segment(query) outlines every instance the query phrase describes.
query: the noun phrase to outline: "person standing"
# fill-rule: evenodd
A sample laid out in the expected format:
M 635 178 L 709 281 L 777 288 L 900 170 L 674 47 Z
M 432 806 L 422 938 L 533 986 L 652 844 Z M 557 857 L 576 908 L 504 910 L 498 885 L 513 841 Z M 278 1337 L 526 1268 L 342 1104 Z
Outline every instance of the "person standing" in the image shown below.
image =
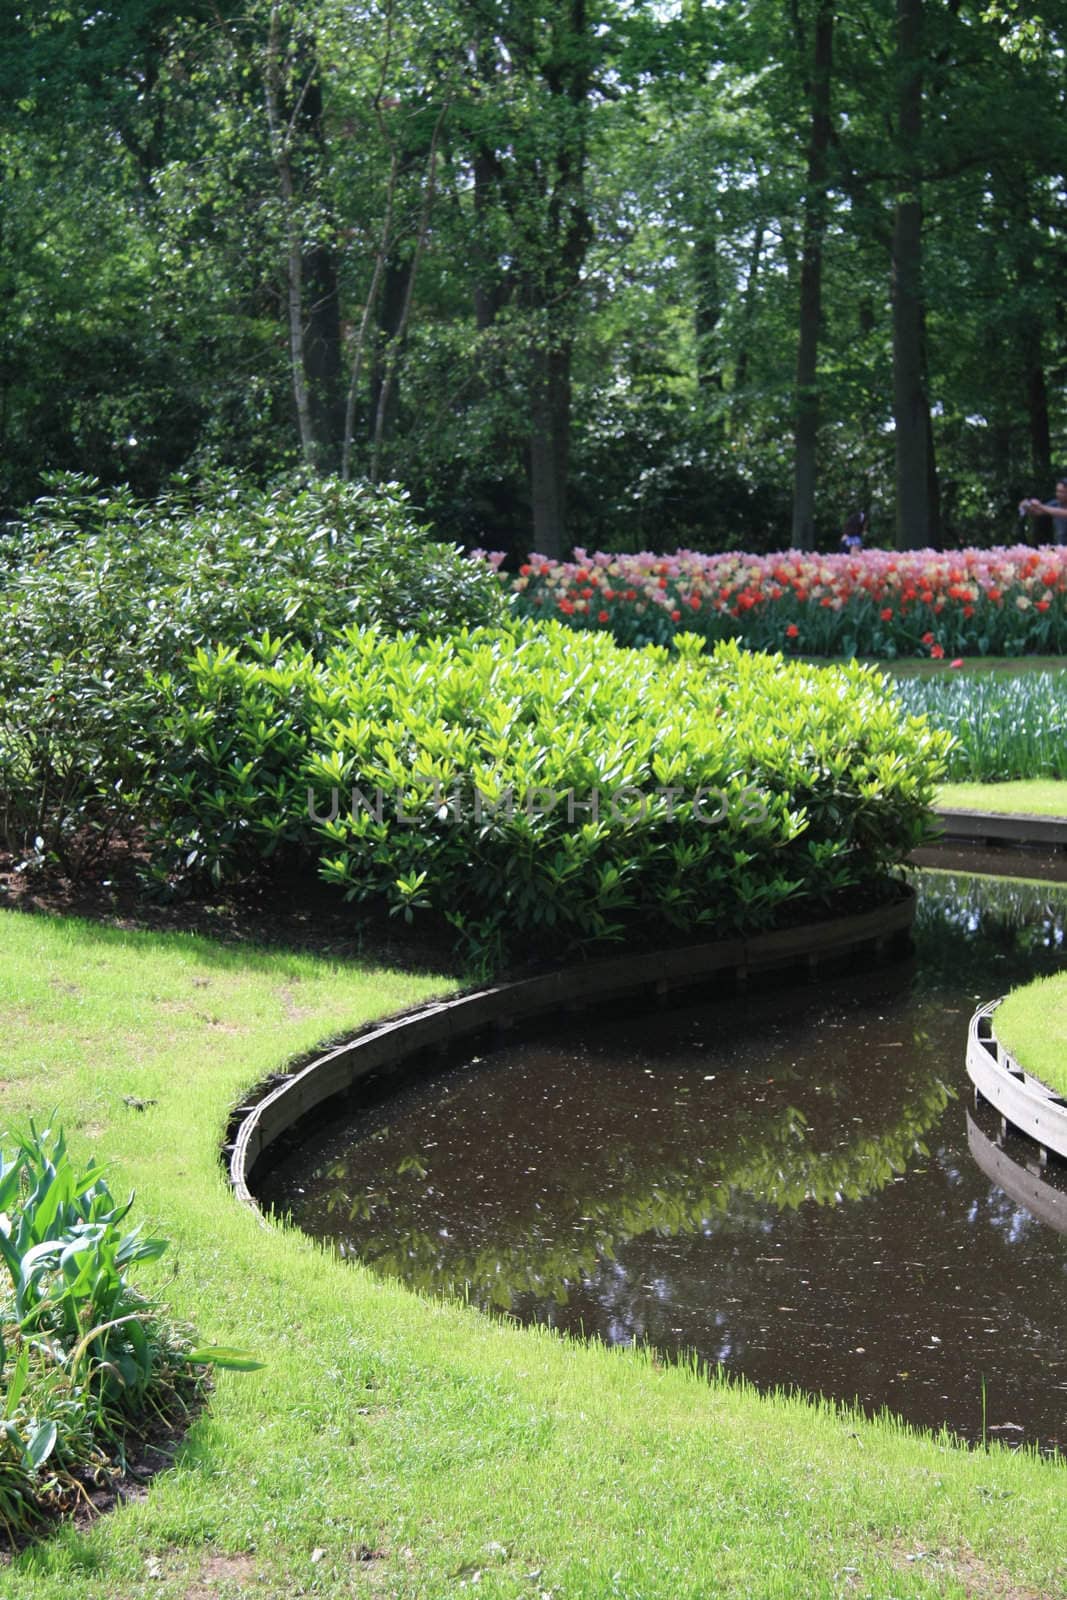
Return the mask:
M 842 553 L 851 554 L 864 548 L 864 541 L 867 528 L 867 514 L 863 511 L 857 511 L 850 514 L 844 524 L 839 546 Z
M 1067 543 L 1067 477 L 1061 477 L 1056 480 L 1055 491 L 1055 499 L 1051 502 L 1043 502 L 1035 497 L 1024 499 L 1019 506 L 1020 514 L 1034 518 L 1042 516 L 1051 516 L 1053 520 L 1054 541 L 1058 546 Z

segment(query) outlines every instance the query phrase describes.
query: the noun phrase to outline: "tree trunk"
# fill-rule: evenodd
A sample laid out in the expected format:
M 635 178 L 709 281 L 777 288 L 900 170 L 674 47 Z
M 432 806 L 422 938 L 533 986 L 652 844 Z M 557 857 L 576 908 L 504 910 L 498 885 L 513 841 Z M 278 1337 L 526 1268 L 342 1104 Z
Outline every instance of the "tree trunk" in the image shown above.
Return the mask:
M 304 359 L 312 431 L 315 443 L 317 469 L 322 472 L 337 472 L 340 466 L 343 426 L 341 321 L 337 266 L 334 248 L 321 239 L 305 244 L 302 271 L 305 299 Z M 321 80 L 313 42 L 305 38 L 297 55 L 304 80 L 292 118 L 293 133 L 300 133 L 305 160 L 315 167 L 326 158 L 326 143 L 323 130 L 323 100 Z M 315 187 L 314 175 L 307 186 Z
M 534 548 L 539 554 L 558 559 L 564 552 L 569 454 L 571 349 L 535 348 L 532 353 L 534 371 L 531 387 L 531 431 L 530 458 Z
M 1043 356 L 1044 342 L 1042 321 L 1034 307 L 1036 234 L 1031 219 L 1030 197 L 1025 188 L 1015 198 L 1012 232 L 1014 238 L 1021 241 L 1017 256 L 1018 297 L 1021 308 L 1020 348 L 1028 425 L 1030 468 L 1040 493 L 1048 493 L 1047 485 L 1053 474 L 1048 392 Z
M 722 313 L 722 296 L 716 235 L 709 221 L 698 229 L 693 246 L 693 273 L 695 285 L 694 328 L 696 347 L 696 370 L 698 386 L 702 391 L 722 389 L 722 374 L 717 352 L 715 335 Z
M 403 302 L 397 327 L 386 353 L 384 376 L 378 402 L 370 470 L 371 480 L 376 482 L 379 478 L 387 417 L 394 392 L 400 355 L 410 320 L 418 271 L 427 240 L 435 195 L 439 140 L 450 102 L 446 101 L 439 112 L 432 135 L 415 245 L 406 281 Z
M 796 373 L 792 545 L 809 550 L 815 547 L 815 508 L 819 417 L 818 354 L 822 315 L 822 268 L 827 206 L 826 198 L 828 154 L 831 131 L 831 81 L 835 11 L 834 0 L 821 0 L 816 20 L 812 77 L 810 89 L 811 113 L 801 261 L 799 326 Z
M 937 479 L 925 369 L 924 310 L 922 271 L 922 214 L 919 167 L 923 109 L 923 0 L 897 0 L 898 148 L 900 189 L 894 213 L 891 279 L 893 326 L 893 405 L 895 436 L 896 542 L 899 549 L 926 548 L 938 540 Z
M 543 70 L 549 93 L 560 107 L 563 130 L 556 152 L 556 178 L 548 198 L 545 236 L 542 245 L 546 270 L 527 279 L 527 303 L 536 310 L 535 325 L 544 331 L 531 353 L 530 425 L 531 431 L 529 452 L 534 543 L 541 554 L 560 555 L 566 547 L 566 512 L 571 410 L 572 319 L 591 231 L 585 199 L 586 127 L 590 78 L 585 0 L 569 0 L 562 46 Z
M 382 399 L 391 352 L 400 329 L 410 273 L 410 261 L 393 258 L 385 261 L 380 300 L 377 310 L 376 336 L 372 346 L 373 359 L 368 377 L 369 424 L 368 438 L 373 440 L 377 431 L 377 420 L 382 407 Z M 383 413 L 383 437 L 390 436 L 398 395 L 398 384 L 393 384 L 389 401 Z
M 500 204 L 499 191 L 502 174 L 501 164 L 493 152 L 483 146 L 476 150 L 473 161 L 475 235 L 473 243 L 473 298 L 477 331 L 483 332 L 492 326 L 506 301 L 508 293 L 507 285 L 500 278 L 498 265 L 488 244 L 495 207 Z
M 1042 356 L 1042 335 L 1040 325 L 1033 316 L 1027 316 L 1022 343 L 1031 471 L 1038 494 L 1048 494 L 1047 486 L 1053 477 L 1048 395 Z M 1031 520 L 1030 526 L 1037 543 L 1053 542 L 1056 538 L 1057 521 L 1049 516 Z
M 934 528 L 930 517 L 931 427 L 923 367 L 923 312 L 921 296 L 921 219 L 919 198 L 907 196 L 898 200 L 894 219 L 892 274 L 893 328 L 893 404 L 895 436 L 896 510 L 896 542 L 899 549 L 924 548 L 934 543 Z
M 1027 342 L 1024 353 L 1027 408 L 1028 415 L 1031 468 L 1036 482 L 1045 483 L 1052 478 L 1051 434 L 1050 429 L 1048 392 L 1042 360 L 1040 330 L 1034 327 L 1032 339 Z
M 745 285 L 742 312 L 742 340 L 737 359 L 734 387 L 735 393 L 743 404 L 744 398 L 743 392 L 747 383 L 750 360 L 750 348 L 756 308 L 760 266 L 765 232 L 765 226 L 761 220 L 755 230 Z
M 318 243 L 305 250 L 302 271 L 306 294 L 307 324 L 304 342 L 304 357 L 312 433 L 316 444 L 316 465 L 321 472 L 335 473 L 340 469 L 343 419 L 340 310 L 336 265 L 332 250 Z
M 381 234 L 371 278 L 351 356 L 350 372 L 344 416 L 341 470 L 341 476 L 346 482 L 351 478 L 356 406 L 370 320 L 378 299 L 379 290 L 392 234 L 393 209 L 399 166 L 398 154 L 394 148 L 392 155 Z
M 296 217 L 295 189 L 291 156 L 291 128 L 283 123 L 281 108 L 283 97 L 279 5 L 276 0 L 271 9 L 265 73 L 265 94 L 271 145 L 285 220 L 287 300 L 290 343 L 290 361 L 299 438 L 305 464 L 316 468 L 316 448 L 306 376 L 304 346 L 303 255 Z
M 265 69 L 265 90 L 271 145 L 285 220 L 291 370 L 301 451 L 306 465 L 319 474 L 340 469 L 343 427 L 341 333 L 336 264 L 332 248 L 320 239 L 309 243 L 303 238 L 299 219 L 298 192 L 313 186 L 305 169 L 324 154 L 322 93 L 313 41 L 301 37 L 295 51 L 298 82 L 285 80 L 280 4 L 275 0 L 271 9 Z

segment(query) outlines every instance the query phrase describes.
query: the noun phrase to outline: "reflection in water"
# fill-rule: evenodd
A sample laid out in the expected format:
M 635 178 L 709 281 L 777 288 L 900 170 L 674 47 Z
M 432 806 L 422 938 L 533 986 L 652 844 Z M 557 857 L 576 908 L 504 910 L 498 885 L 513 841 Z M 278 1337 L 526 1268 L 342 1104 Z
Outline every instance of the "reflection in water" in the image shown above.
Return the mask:
M 688 1349 L 763 1386 L 796 1387 L 895 1411 L 918 1423 L 980 1436 L 983 1396 L 992 1437 L 1067 1445 L 1067 1356 L 1061 1350 L 1067 1243 L 982 1171 L 968 1149 L 964 1055 L 967 1020 L 975 1005 L 1028 976 L 1064 965 L 1067 891 L 1056 886 L 933 875 L 922 883 L 914 968 L 669 1012 L 585 1016 L 523 1045 L 477 1058 L 356 1112 L 305 1146 L 260 1184 L 260 1198 L 350 1253 L 426 1292 L 463 1292 L 481 1306 L 615 1342 L 648 1341 L 665 1350 Z M 998 1126 L 975 1114 L 984 1140 L 995 1140 Z
M 990 1134 L 982 1125 L 982 1113 L 976 1108 L 975 1112 L 967 1111 L 967 1136 L 970 1153 L 985 1175 L 1031 1216 L 1062 1233 L 1067 1233 L 1067 1186 L 1061 1181 L 1062 1163 L 1050 1172 L 1039 1146 L 1010 1127 L 1000 1118 L 997 1134 Z M 993 1118 L 993 1112 L 986 1112 L 986 1121 Z

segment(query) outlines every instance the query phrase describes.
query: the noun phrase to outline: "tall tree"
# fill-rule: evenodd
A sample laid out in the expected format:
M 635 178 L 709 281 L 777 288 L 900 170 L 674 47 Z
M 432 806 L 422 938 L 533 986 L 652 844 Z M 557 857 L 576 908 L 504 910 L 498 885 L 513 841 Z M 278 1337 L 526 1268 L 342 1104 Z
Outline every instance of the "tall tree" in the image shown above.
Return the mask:
M 546 554 L 560 554 L 566 545 L 574 345 L 582 293 L 582 270 L 592 234 L 586 189 L 594 65 L 600 50 L 585 0 L 554 0 L 540 7 L 519 0 L 501 14 L 496 7 L 478 9 L 480 32 L 474 54 L 479 70 L 475 143 L 472 152 L 476 217 L 481 223 L 482 255 L 474 274 L 473 293 L 479 325 L 490 328 L 506 306 L 513 306 L 527 342 L 521 363 L 528 400 L 528 461 L 534 544 Z M 503 240 L 496 216 L 490 234 L 484 225 L 492 212 L 504 213 L 508 226 Z M 486 259 L 486 238 L 496 241 L 496 268 Z M 508 263 L 500 269 L 501 244 Z
M 823 252 L 827 220 L 827 187 L 831 124 L 831 88 L 836 0 L 819 0 L 814 21 L 809 88 L 810 124 L 803 212 L 795 405 L 794 480 L 792 545 L 806 549 L 814 548 L 817 447 L 820 412 L 818 385 L 818 353 L 822 319 Z M 800 48 L 805 44 L 798 6 L 796 12 Z
M 895 438 L 896 540 L 899 549 L 931 547 L 939 541 L 938 487 L 927 383 L 922 235 L 922 147 L 925 67 L 924 0 L 896 0 L 896 144 L 898 167 L 892 243 L 893 375 L 893 411 Z

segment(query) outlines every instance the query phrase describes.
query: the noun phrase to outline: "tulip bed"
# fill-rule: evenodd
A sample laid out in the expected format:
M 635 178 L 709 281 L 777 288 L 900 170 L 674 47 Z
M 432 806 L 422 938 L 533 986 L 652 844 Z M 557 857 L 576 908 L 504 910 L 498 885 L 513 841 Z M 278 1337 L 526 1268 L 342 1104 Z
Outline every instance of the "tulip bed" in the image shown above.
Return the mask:
M 1004 676 L 992 673 L 974 674 L 958 672 L 942 674 L 933 679 L 898 678 L 894 686 L 904 710 L 951 734 L 954 741 L 946 759 L 946 776 L 949 782 L 995 783 L 1038 778 L 1067 779 L 1067 674 L 1062 672 Z
M 793 550 L 765 555 L 695 553 L 615 555 L 576 550 L 573 562 L 558 562 L 533 555 L 510 582 L 520 615 L 560 620 L 577 629 L 608 632 L 623 645 L 668 644 L 682 630 L 715 641 L 736 637 L 750 648 L 814 656 L 947 657 L 1067 652 L 1067 548 L 1017 546 L 947 553 L 870 550 L 850 555 L 821 555 Z

